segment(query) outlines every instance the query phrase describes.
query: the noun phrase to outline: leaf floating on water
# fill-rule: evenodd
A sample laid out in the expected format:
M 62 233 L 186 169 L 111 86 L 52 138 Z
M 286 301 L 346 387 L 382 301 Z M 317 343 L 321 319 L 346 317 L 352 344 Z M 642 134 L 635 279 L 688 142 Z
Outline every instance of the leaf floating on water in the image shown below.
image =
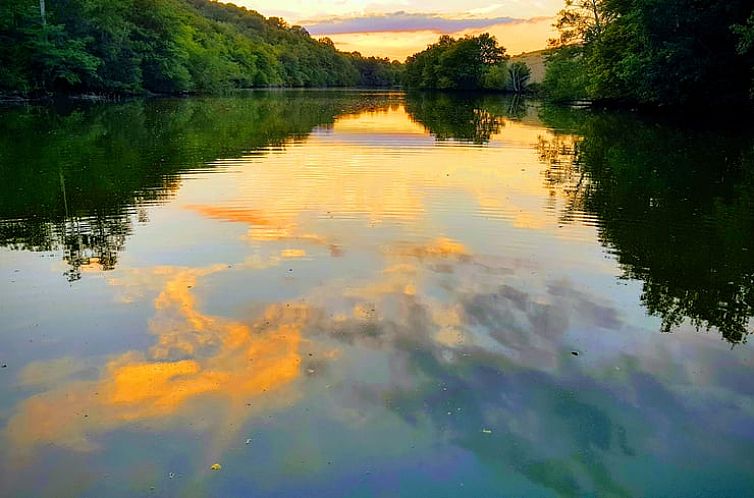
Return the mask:
M 209 468 L 213 471 L 217 471 L 221 470 L 222 466 L 220 465 L 222 464 L 216 463 Z

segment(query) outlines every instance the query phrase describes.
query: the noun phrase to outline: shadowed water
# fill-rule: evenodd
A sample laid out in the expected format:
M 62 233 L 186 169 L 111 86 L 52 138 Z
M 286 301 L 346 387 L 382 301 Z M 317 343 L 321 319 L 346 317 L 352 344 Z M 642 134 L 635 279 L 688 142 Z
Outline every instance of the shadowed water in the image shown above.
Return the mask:
M 747 496 L 754 487 L 754 363 L 748 338 L 754 317 L 754 133 L 711 123 L 693 125 L 643 120 L 635 116 L 559 108 L 502 97 L 342 91 L 257 92 L 233 97 L 0 109 L 0 496 L 273 496 L 449 496 Z

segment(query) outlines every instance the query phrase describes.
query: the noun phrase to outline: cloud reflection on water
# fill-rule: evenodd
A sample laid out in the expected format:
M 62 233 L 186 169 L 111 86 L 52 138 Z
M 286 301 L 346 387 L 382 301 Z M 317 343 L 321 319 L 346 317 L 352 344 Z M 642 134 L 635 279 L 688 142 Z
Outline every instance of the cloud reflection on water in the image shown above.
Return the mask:
M 508 120 L 486 146 L 431 147 L 401 106 L 385 114 L 366 114 L 313 136 L 282 154 L 183 187 L 169 213 L 215 228 L 222 222 L 238 224 L 220 240 L 190 236 L 210 261 L 233 243 L 241 261 L 185 266 L 124 267 L 108 279 L 121 306 L 150 301 L 148 327 L 154 339 L 151 347 L 113 355 L 97 367 L 77 368 L 64 359 L 30 364 L 20 377 L 24 388 L 38 390 L 16 406 L 5 431 L 14 464 L 23 464 L 52 445 L 69 452 L 109 453 L 108 437 L 119 431 L 160 435 L 170 430 L 206 432 L 210 443 L 190 459 L 195 471 L 222 457 L 242 430 L 273 410 L 317 427 L 332 423 L 338 427 L 315 435 L 323 446 L 334 440 L 357 462 L 380 460 L 380 443 L 403 448 L 405 468 L 390 470 L 398 483 L 416 462 L 460 450 L 491 471 L 491 482 L 502 487 L 514 475 L 542 494 L 619 496 L 640 495 L 659 483 L 636 479 L 638 461 L 674 473 L 695 473 L 703 480 L 706 466 L 693 455 L 714 453 L 719 459 L 710 474 L 744 476 L 730 490 L 746 480 L 746 470 L 754 463 L 746 448 L 754 441 L 752 392 L 745 381 L 752 368 L 743 356 L 730 356 L 709 337 L 681 333 L 678 340 L 664 341 L 642 314 L 604 290 L 614 277 L 614 262 L 580 255 L 594 245 L 593 228 L 586 225 L 559 232 L 556 205 L 569 199 L 558 190 L 544 202 L 537 139 L 550 131 Z M 342 477 L 354 467 L 325 465 L 326 454 L 301 450 L 294 427 L 275 433 L 268 460 L 289 462 L 283 442 L 319 460 L 301 466 L 329 477 Z M 373 121 L 382 122 L 385 133 L 395 126 L 402 145 L 414 143 L 423 153 L 411 167 L 365 138 Z M 415 448 L 385 432 L 384 428 L 423 435 L 426 445 Z M 462 476 L 451 460 L 438 459 L 438 469 L 447 475 Z M 452 218 L 459 213 L 476 225 L 453 229 Z M 339 403 L 329 404 L 316 397 L 334 387 Z M 364 446 L 352 447 L 344 434 L 363 437 Z M 293 264 L 309 261 L 309 271 L 293 272 Z M 50 369 L 71 378 L 50 380 Z M 277 478 L 289 480 L 288 470 L 278 468 Z M 483 472 L 475 467 L 471 475 L 481 481 Z M 295 298 L 280 299 L 281 287 Z M 313 406 L 311 415 L 295 411 Z M 579 272 L 565 271 L 576 261 Z M 544 243 L 557 245 L 550 255 Z M 229 192 L 220 202 L 215 192 Z
M 52 444 L 79 451 L 97 450 L 97 438 L 110 431 L 147 421 L 169 424 L 171 418 L 191 419 L 192 403 L 202 396 L 205 403 L 217 396 L 219 423 L 234 421 L 237 426 L 252 414 L 269 407 L 290 404 L 296 397 L 295 392 L 281 392 L 300 376 L 301 360 L 299 349 L 302 340 L 301 327 L 308 320 L 306 307 L 280 304 L 270 305 L 255 323 L 247 324 L 202 313 L 192 290 L 201 278 L 226 270 L 225 264 L 205 269 L 157 269 L 149 273 L 164 282 L 162 290 L 154 302 L 155 314 L 149 326 L 156 339 L 155 345 L 147 352 L 131 351 L 108 360 L 99 377 L 92 380 L 77 380 L 25 399 L 9 422 L 6 432 L 15 451 L 28 452 L 38 445 Z M 214 428 L 219 438 L 225 439 L 228 426 Z

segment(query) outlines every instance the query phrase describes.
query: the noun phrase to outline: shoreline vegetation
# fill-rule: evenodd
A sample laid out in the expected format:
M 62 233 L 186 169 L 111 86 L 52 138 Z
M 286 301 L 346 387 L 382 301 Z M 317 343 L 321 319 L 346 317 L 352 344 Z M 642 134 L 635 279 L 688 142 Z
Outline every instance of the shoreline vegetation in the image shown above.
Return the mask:
M 754 10 L 750 0 L 566 0 L 565 7 L 557 16 L 558 38 L 550 41 L 552 52 L 548 58 L 546 74 L 542 86 L 550 101 L 561 102 L 589 100 L 602 107 L 619 107 L 681 110 L 692 105 L 705 109 L 728 108 L 745 104 L 751 105 L 754 98 Z
M 330 39 L 314 40 L 302 26 L 290 26 L 282 18 L 266 18 L 253 10 L 208 0 L 5 0 L 0 5 L 0 92 L 21 97 L 43 97 L 50 94 L 145 95 L 168 95 L 218 93 L 237 88 L 292 87 L 339 87 L 360 86 L 376 88 L 393 87 L 399 84 L 401 65 L 398 61 L 338 51 Z
M 533 95 L 558 103 L 685 113 L 689 108 L 714 109 L 750 108 L 754 98 L 754 12 L 748 0 L 713 1 L 681 0 L 566 0 L 555 25 L 560 33 L 545 50 L 513 57 L 488 33 L 457 38 L 444 35 L 426 49 L 407 58 L 405 62 L 339 51 L 329 38 L 313 39 L 305 29 L 275 17 L 267 18 L 253 10 L 210 0 L 7 0 L 0 4 L 0 102 L 20 102 L 64 96 L 82 100 L 110 101 L 135 96 L 176 96 L 223 93 L 238 89 L 293 88 L 402 88 L 407 90 L 500 92 Z M 532 79 L 531 58 L 543 60 L 536 78 Z

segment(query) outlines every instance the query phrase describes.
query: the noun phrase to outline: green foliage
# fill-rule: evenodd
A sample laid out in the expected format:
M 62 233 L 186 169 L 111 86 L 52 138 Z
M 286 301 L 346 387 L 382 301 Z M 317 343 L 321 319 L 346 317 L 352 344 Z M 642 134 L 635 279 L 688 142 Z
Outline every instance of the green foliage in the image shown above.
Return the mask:
M 740 37 L 738 45 L 739 53 L 743 55 L 754 49 L 754 14 L 753 12 L 745 25 L 738 24 L 733 26 L 733 31 Z
M 754 11 L 745 25 L 734 25 L 731 30 L 739 36 L 738 49 L 740 55 L 747 55 L 754 51 Z M 750 56 L 750 61 L 752 80 L 750 90 L 750 94 L 754 99 L 754 61 L 752 61 Z
M 31 51 L 29 63 L 36 78 L 35 84 L 39 85 L 43 88 L 53 87 L 62 85 L 73 86 L 79 83 L 84 79 L 94 77 L 97 67 L 101 64 L 101 60 L 85 51 L 88 39 L 83 38 L 74 38 L 68 35 L 62 25 L 47 25 L 41 30 L 36 31 L 28 41 Z
M 611 0 L 565 0 L 565 8 L 559 12 L 555 26 L 559 32 L 559 38 L 549 41 L 553 46 L 564 47 L 575 43 L 588 42 L 596 39 L 601 36 L 605 28 L 614 18 L 614 12 L 607 7 Z
M 543 83 L 543 90 L 550 100 L 557 102 L 572 102 L 587 99 L 588 95 L 587 88 L 588 82 L 584 56 L 579 47 L 565 47 L 551 54 L 547 60 L 547 69 Z
M 502 61 L 488 68 L 483 78 L 482 85 L 483 88 L 489 90 L 500 90 L 500 91 L 508 89 L 510 82 L 510 75 L 508 65 L 506 61 Z
M 352 63 L 359 73 L 359 77 L 358 86 L 363 87 L 376 88 L 395 87 L 401 84 L 403 76 L 403 65 L 397 61 L 391 61 L 387 58 L 382 58 L 372 57 L 364 58 L 357 52 L 350 54 Z
M 133 93 L 141 92 L 168 93 L 221 91 L 233 88 L 276 86 L 341 86 L 362 85 L 393 86 L 399 81 L 401 65 L 380 59 L 368 60 L 358 55 L 338 52 L 330 40 L 314 41 L 302 27 L 289 25 L 277 18 L 267 19 L 252 10 L 208 0 L 47 0 L 46 24 L 42 20 L 37 0 L 4 0 L 0 5 L 0 90 L 28 93 L 72 92 Z
M 553 42 L 563 53 L 551 61 L 547 87 L 557 92 L 557 99 L 562 100 L 575 89 L 566 90 L 572 83 L 559 80 L 570 77 L 578 64 L 585 68 L 587 96 L 592 100 L 613 101 L 659 106 L 679 106 L 692 102 L 704 102 L 709 105 L 732 103 L 746 99 L 751 69 L 754 65 L 754 53 L 743 56 L 738 52 L 748 44 L 746 21 L 751 14 L 750 0 L 734 0 L 722 2 L 710 0 L 585 0 L 569 1 L 557 24 L 562 36 Z M 571 44 L 576 44 L 581 50 L 573 50 Z
M 430 45 L 427 49 L 408 58 L 405 70 L 405 82 L 408 87 L 419 89 L 477 90 L 500 81 L 499 75 L 488 76 L 489 71 L 499 71 L 498 65 L 506 59 L 505 48 L 498 46 L 496 39 L 486 33 L 475 37 L 467 36 L 457 40 L 448 36 L 442 36 L 437 43 Z

